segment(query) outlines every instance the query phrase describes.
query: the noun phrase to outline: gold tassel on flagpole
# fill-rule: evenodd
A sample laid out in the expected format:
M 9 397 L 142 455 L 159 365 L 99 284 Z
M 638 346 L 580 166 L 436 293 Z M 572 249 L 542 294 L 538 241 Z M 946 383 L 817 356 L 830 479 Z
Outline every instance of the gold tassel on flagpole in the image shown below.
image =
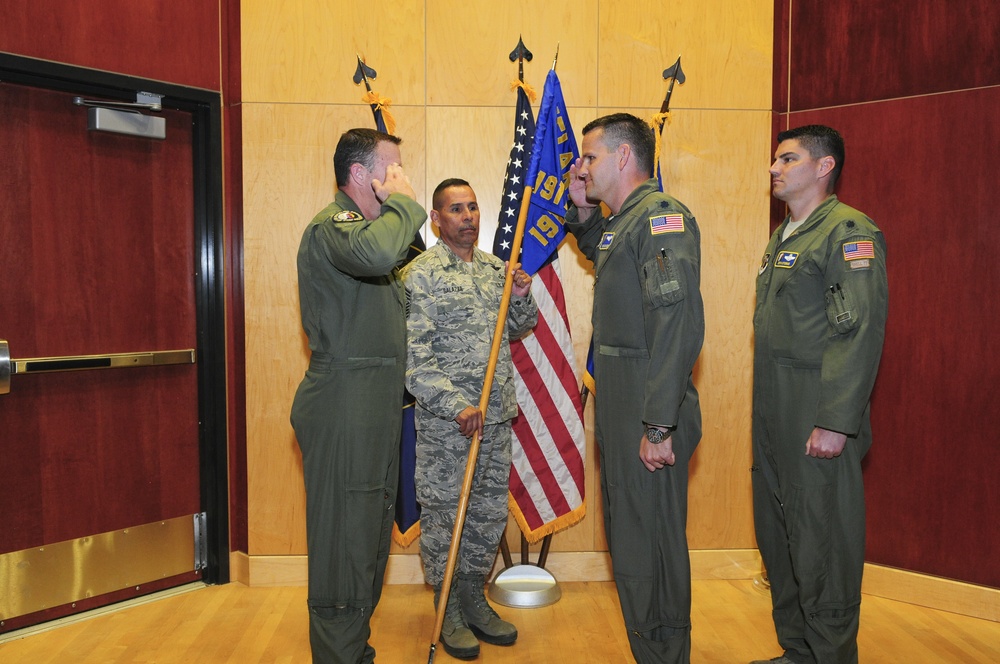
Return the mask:
M 649 124 L 654 131 L 655 137 L 655 146 L 654 165 L 660 162 L 662 136 L 662 128 L 665 122 L 669 121 L 670 111 L 657 113 L 650 118 Z
M 396 126 L 395 120 L 389 111 L 389 107 L 392 102 L 390 98 L 382 97 L 377 92 L 369 91 L 362 97 L 362 101 L 370 105 L 375 105 L 377 110 L 381 110 L 383 120 L 386 126 L 387 133 L 394 135 Z
M 537 94 L 533 88 L 525 82 L 515 79 L 511 84 L 511 91 L 514 91 L 518 88 L 522 88 L 531 103 L 534 103 L 537 97 Z

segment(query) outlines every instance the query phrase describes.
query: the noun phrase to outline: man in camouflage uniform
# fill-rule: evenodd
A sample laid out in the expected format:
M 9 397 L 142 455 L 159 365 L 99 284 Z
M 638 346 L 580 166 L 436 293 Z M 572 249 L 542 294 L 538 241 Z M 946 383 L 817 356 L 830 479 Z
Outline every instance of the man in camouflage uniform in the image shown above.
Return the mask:
M 465 180 L 451 179 L 443 181 L 434 191 L 431 221 L 440 229 L 440 242 L 413 260 L 403 272 L 408 307 L 406 387 L 416 399 L 416 494 L 421 507 L 421 551 L 425 577 L 435 590 L 435 607 L 441 590 L 471 437 L 478 432 L 481 443 L 462 536 L 454 585 L 449 597 L 441 637 L 445 650 L 455 658 L 472 659 L 479 655 L 478 637 L 490 644 L 511 645 L 518 638 L 515 626 L 500 619 L 485 600 L 484 589 L 507 519 L 507 499 L 511 454 L 511 420 L 518 415 L 509 340 L 527 334 L 537 322 L 537 307 L 530 293 L 531 278 L 516 264 L 508 318 L 485 417 L 478 407 L 504 287 L 505 269 L 503 261 L 477 248 L 480 214 L 474 191 Z
M 303 234 L 297 258 L 301 318 L 312 358 L 292 404 L 291 420 L 301 450 L 306 496 L 309 625 L 314 664 L 367 664 L 374 661 L 376 651 L 369 643 L 371 615 L 380 597 L 389 550 L 397 486 L 405 346 L 405 297 L 396 266 L 405 258 L 410 242 L 427 217 L 400 165 L 399 138 L 370 129 L 352 129 L 342 134 L 333 158 L 338 189 L 335 200 L 314 218 Z

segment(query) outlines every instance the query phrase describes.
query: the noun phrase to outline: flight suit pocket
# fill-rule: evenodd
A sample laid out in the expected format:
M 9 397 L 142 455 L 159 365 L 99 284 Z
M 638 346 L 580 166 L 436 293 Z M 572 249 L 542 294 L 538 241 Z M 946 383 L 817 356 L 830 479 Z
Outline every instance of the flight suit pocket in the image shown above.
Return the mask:
M 829 324 L 837 334 L 845 334 L 856 328 L 860 322 L 858 309 L 855 304 L 852 294 L 849 288 L 838 283 L 826 289 L 825 293 L 826 313 Z
M 362 483 L 347 486 L 344 522 L 351 537 L 351 545 L 344 547 L 346 572 L 349 579 L 369 579 L 373 573 L 381 542 L 381 532 L 371 525 L 382 523 L 390 495 L 384 486 Z M 354 589 L 349 597 L 365 597 L 364 589 Z
M 661 254 L 653 259 L 643 263 L 642 272 L 643 285 L 647 300 L 653 308 L 672 305 L 677 303 L 684 299 L 684 291 L 682 284 L 680 271 L 673 253 L 661 249 Z

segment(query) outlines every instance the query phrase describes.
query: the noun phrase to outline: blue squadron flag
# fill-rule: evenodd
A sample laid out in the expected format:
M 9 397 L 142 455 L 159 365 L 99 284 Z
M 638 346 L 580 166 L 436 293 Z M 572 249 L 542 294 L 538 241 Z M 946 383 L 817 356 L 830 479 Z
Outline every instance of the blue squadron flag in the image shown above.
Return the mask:
M 522 252 L 522 268 L 532 275 L 546 262 L 553 258 L 566 233 L 562 220 L 566 213 L 569 198 L 568 187 L 568 173 L 570 165 L 578 158 L 579 153 L 569 120 L 559 81 L 555 71 L 549 70 L 540 107 L 533 149 L 526 184 L 532 186 L 529 214 L 526 222 Z

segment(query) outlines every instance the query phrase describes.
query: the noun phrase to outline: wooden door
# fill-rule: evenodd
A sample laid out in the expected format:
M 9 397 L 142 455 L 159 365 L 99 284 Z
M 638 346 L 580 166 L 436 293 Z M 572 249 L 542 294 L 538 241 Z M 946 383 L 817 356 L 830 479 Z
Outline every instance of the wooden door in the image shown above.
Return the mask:
M 0 485 L 0 579 L 5 599 L 0 601 L 0 632 L 200 578 L 194 549 L 201 510 L 199 456 L 199 395 L 192 129 L 192 116 L 186 111 L 164 109 L 165 141 L 87 130 L 87 109 L 73 104 L 74 93 L 0 82 L 0 339 L 6 340 L 14 369 L 7 394 L 0 394 L 0 451 L 4 480 Z M 92 358 L 117 357 L 124 354 L 126 367 L 61 371 L 106 363 Z M 34 365 L 36 372 L 18 358 L 77 358 Z

